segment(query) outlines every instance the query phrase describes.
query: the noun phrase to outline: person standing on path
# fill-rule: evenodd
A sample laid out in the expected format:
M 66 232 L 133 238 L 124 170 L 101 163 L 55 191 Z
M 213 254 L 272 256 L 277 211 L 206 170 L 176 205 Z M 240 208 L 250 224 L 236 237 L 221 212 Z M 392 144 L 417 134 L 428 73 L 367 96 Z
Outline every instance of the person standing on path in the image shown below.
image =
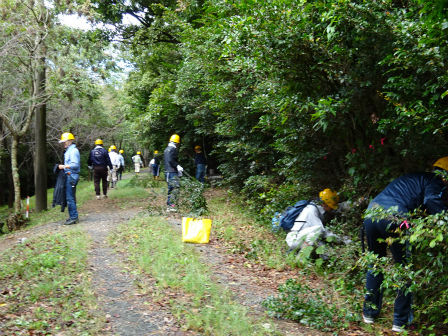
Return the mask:
M 446 210 L 442 197 L 447 185 L 448 169 L 448 156 L 438 160 L 433 166 L 433 171 L 425 173 L 412 173 L 401 176 L 393 181 L 369 203 L 368 209 L 380 207 L 386 210 L 397 207 L 394 216 L 401 216 L 404 220 L 401 224 L 388 218 L 380 219 L 366 217 L 364 224 L 369 251 L 381 257 L 386 257 L 388 245 L 383 241 L 390 237 L 395 238 L 399 236 L 395 231 L 402 225 L 407 224 L 406 219 L 409 214 L 419 208 L 426 211 L 431 215 L 440 213 Z M 363 322 L 372 324 L 381 312 L 383 291 L 381 287 L 384 275 L 369 269 L 366 276 L 366 288 L 367 292 L 363 308 Z M 412 308 L 412 294 L 408 290 L 409 284 L 397 289 L 394 305 L 394 314 L 392 331 L 399 332 L 404 332 L 406 328 L 410 326 L 413 319 Z M 409 246 L 394 241 L 389 247 L 395 262 L 402 265 L 407 264 L 410 251 Z
M 107 151 L 103 147 L 103 142 L 100 138 L 95 141 L 95 148 L 91 151 L 87 162 L 88 166 L 93 168 L 94 182 L 94 186 L 97 199 L 100 199 L 100 182 L 102 182 L 102 186 L 103 194 L 104 198 L 107 198 L 107 189 L 108 167 L 112 170 L 113 168 L 110 158 Z
M 153 179 L 155 180 L 159 180 L 160 166 L 160 161 L 157 149 L 154 153 L 154 156 L 152 160 L 152 165 Z
M 113 167 L 111 170 L 111 188 L 112 188 L 116 187 L 117 181 L 117 172 L 120 166 L 120 161 L 118 155 L 116 151 L 116 146 L 114 145 L 113 144 L 110 148 L 109 156 Z
M 179 187 L 180 187 L 179 178 L 182 175 L 183 169 L 178 163 L 178 150 L 180 146 L 180 138 L 176 133 L 170 137 L 169 143 L 164 152 L 164 162 L 165 176 L 168 187 L 168 195 L 167 199 L 168 211 L 174 210 L 174 206 L 173 202 L 175 197 L 177 196 Z
M 197 168 L 196 173 L 196 178 L 199 182 L 204 183 L 204 179 L 206 174 L 206 167 L 207 161 L 201 146 L 197 145 L 199 146 L 195 146 L 195 151 L 196 153 L 194 158 L 194 162 Z
M 65 171 L 66 177 L 66 200 L 69 214 L 69 218 L 65 221 L 64 225 L 70 225 L 75 224 L 79 222 L 77 207 L 76 202 L 76 186 L 79 180 L 80 166 L 80 155 L 79 151 L 74 143 L 73 143 L 75 139 L 72 133 L 63 133 L 59 142 L 62 143 L 65 149 L 64 158 L 64 164 L 59 164 L 58 168 Z
M 122 178 L 122 174 L 125 168 L 125 160 L 122 154 L 125 152 L 121 149 L 122 150 L 119 150 L 118 156 L 120 163 L 120 167 L 117 173 L 118 173 L 117 179 L 118 178 L 120 181 Z
M 140 157 L 141 153 L 142 152 L 138 151 L 137 154 L 132 157 L 132 160 L 134 164 L 135 174 L 138 175 L 139 175 L 140 169 L 140 167 L 143 167 L 143 162 L 141 156 Z

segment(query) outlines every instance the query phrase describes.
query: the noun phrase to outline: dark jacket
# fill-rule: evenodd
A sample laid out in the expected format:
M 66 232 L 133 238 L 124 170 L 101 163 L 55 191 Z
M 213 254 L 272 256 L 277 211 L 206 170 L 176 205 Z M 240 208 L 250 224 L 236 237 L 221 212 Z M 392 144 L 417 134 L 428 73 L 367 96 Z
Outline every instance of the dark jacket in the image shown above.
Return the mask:
M 442 200 L 442 194 L 445 188 L 442 180 L 433 173 L 412 173 L 401 176 L 392 182 L 377 196 L 373 200 L 369 205 L 370 209 L 375 203 L 387 209 L 398 205 L 398 213 L 408 213 L 420 207 L 428 211 L 429 214 L 435 214 L 446 210 Z
M 87 163 L 90 166 L 109 166 L 110 169 L 113 169 L 113 167 L 109 156 L 107 151 L 102 147 L 100 146 L 96 146 L 90 153 Z
M 67 176 L 64 171 L 59 169 L 57 164 L 56 164 L 53 171 L 56 176 L 56 180 L 54 190 L 52 205 L 53 209 L 56 205 L 61 205 L 61 212 L 64 212 L 66 205 L 67 207 L 66 196 L 66 176 Z
M 195 156 L 194 161 L 195 165 L 200 164 L 207 164 L 207 161 L 205 156 L 203 152 L 198 152 L 200 153 L 196 153 Z
M 159 165 L 160 165 L 160 160 L 158 155 L 155 155 L 153 159 L 154 161 L 154 163 L 152 164 Z
M 177 167 L 178 163 L 178 151 L 176 147 L 171 146 L 167 146 L 167 147 L 164 152 L 164 171 L 167 173 L 178 173 Z

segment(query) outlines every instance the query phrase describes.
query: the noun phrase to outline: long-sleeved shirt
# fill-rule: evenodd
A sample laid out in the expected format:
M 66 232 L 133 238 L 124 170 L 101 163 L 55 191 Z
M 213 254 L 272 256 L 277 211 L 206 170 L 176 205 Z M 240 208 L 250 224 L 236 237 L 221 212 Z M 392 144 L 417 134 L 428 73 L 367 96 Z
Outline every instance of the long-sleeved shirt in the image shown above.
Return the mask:
M 107 151 L 101 146 L 98 145 L 91 151 L 88 159 L 87 164 L 90 166 L 109 166 L 110 169 L 113 169 L 113 167 L 109 156 Z
M 401 176 L 393 181 L 379 194 L 375 197 L 369 205 L 369 208 L 378 205 L 386 209 L 396 206 L 398 207 L 397 213 L 408 213 L 420 207 L 427 210 L 431 214 L 439 213 L 446 210 L 442 200 L 442 194 L 445 188 L 442 180 L 433 173 L 412 173 Z
M 136 154 L 136 155 L 132 157 L 132 158 L 133 163 L 137 164 L 136 163 L 141 165 L 142 164 L 142 160 L 140 156 L 141 155 Z
M 80 172 L 80 154 L 78 149 L 77 149 L 75 144 L 70 144 L 72 145 L 68 146 L 64 154 L 64 165 L 66 165 L 70 166 L 70 168 L 66 168 L 64 169 L 65 173 L 71 172 L 69 173 L 72 174 L 79 174 Z
M 164 169 L 166 173 L 178 173 L 177 167 L 178 165 L 178 151 L 176 145 L 173 143 L 169 143 L 164 152 Z
M 199 164 L 207 164 L 207 161 L 205 156 L 203 152 L 202 151 L 197 153 L 196 153 L 194 158 L 194 162 L 196 165 Z
M 113 166 L 120 166 L 120 162 L 118 156 L 118 154 L 116 152 L 112 151 L 110 152 L 109 153 L 110 160 Z
M 118 155 L 119 161 L 121 166 L 125 166 L 125 162 L 124 158 L 121 153 L 118 153 Z

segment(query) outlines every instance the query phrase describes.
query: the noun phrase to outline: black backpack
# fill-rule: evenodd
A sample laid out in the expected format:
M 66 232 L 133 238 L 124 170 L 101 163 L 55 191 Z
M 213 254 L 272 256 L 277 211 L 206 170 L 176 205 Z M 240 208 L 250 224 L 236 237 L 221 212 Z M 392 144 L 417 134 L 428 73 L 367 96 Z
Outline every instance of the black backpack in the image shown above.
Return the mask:
M 294 206 L 288 206 L 287 208 L 282 214 L 280 218 L 280 226 L 283 230 L 288 231 L 290 231 L 294 225 L 295 220 L 297 217 L 310 202 L 306 200 L 302 200 L 297 202 Z

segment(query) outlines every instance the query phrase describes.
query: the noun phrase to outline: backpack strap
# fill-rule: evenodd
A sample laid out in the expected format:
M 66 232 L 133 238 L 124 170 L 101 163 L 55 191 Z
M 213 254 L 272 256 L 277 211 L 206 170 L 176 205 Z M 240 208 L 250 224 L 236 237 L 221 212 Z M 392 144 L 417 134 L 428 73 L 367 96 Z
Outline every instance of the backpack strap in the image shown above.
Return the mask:
M 322 221 L 321 215 L 319 210 L 316 204 L 309 202 L 308 203 L 301 213 L 297 216 L 301 216 L 299 215 L 305 210 L 308 205 L 313 205 L 315 206 L 320 220 Z M 291 232 L 296 232 L 301 231 L 306 222 L 307 221 L 294 221 L 294 223 L 298 222 L 302 222 L 303 223 L 301 227 L 299 228 L 301 229 L 295 230 L 291 230 Z

